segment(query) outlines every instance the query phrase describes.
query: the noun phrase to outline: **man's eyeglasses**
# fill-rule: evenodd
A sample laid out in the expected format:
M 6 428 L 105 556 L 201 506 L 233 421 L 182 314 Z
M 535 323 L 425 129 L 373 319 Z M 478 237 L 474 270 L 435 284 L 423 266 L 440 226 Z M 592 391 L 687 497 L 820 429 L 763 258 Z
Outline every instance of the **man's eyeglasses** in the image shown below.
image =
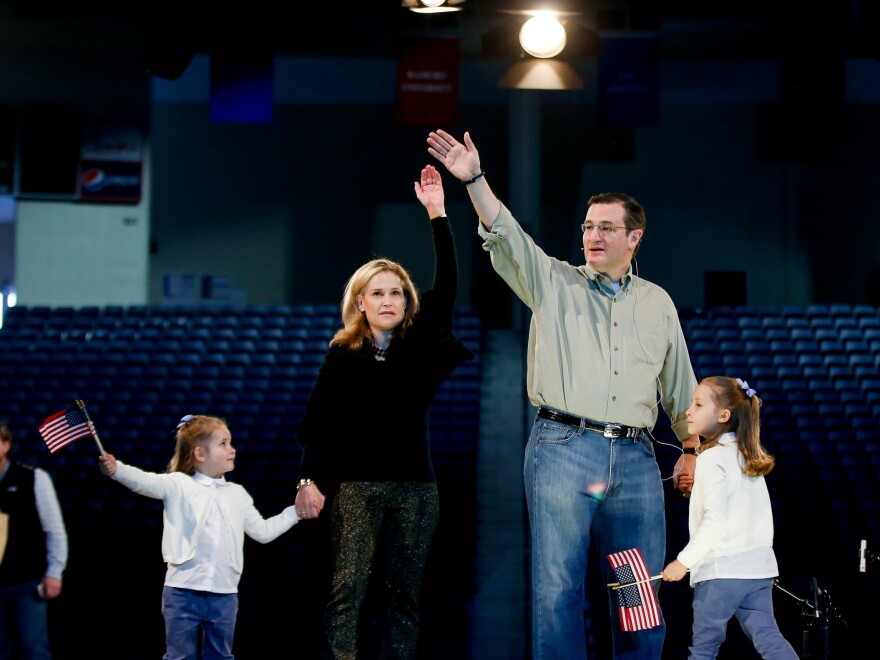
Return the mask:
M 617 231 L 628 229 L 624 226 L 615 226 L 609 223 L 604 223 L 596 225 L 592 223 L 583 223 L 581 226 L 583 233 L 588 235 L 592 233 L 594 229 L 598 229 L 599 233 L 602 238 L 611 238 Z

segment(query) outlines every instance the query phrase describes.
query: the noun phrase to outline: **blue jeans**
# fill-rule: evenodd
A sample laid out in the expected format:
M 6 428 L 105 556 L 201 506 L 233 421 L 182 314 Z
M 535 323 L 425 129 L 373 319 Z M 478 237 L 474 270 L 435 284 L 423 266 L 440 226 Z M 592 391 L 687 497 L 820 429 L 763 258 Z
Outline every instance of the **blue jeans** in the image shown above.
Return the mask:
M 711 579 L 695 584 L 693 606 L 693 634 L 689 658 L 705 658 L 714 660 L 726 635 L 727 623 L 735 615 L 742 629 L 762 658 L 773 660 L 797 660 L 798 656 L 791 645 L 781 634 L 774 616 L 772 598 L 773 578 L 760 579 Z
M 48 629 L 48 614 L 47 601 L 39 596 L 37 589 L 42 580 L 42 578 L 17 585 L 0 587 L 0 659 L 5 660 L 12 657 L 19 657 L 25 660 L 51 660 Z M 20 655 L 15 655 L 16 646 L 19 650 Z
M 165 621 L 166 639 L 166 650 L 163 660 L 194 660 L 198 658 L 205 660 L 221 659 L 230 660 L 234 657 L 232 653 L 233 639 L 238 607 L 238 597 L 237 593 L 223 594 L 165 586 L 163 590 L 162 603 L 162 610 Z M 202 649 L 200 656 L 198 652 L 200 636 Z
M 665 512 L 663 487 L 651 440 L 644 432 L 635 438 L 607 438 L 601 433 L 536 417 L 525 453 L 524 478 L 531 534 L 532 624 L 532 660 L 574 660 L 586 658 L 586 641 L 583 618 L 588 551 L 592 537 L 604 562 L 601 568 L 606 583 L 617 581 L 606 557 L 612 553 L 633 548 L 639 548 L 652 575 L 660 574 L 665 562 Z M 665 635 L 665 624 L 637 632 L 621 632 L 617 594 L 609 590 L 613 656 L 618 659 L 660 659 Z M 656 593 L 660 581 L 653 583 Z

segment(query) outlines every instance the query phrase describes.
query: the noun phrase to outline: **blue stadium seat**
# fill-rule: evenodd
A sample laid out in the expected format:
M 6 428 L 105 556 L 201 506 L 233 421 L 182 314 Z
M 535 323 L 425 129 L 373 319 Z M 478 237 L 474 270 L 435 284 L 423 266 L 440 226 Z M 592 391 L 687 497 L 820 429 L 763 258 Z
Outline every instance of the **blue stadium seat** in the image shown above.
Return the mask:
M 769 341 L 774 340 L 790 340 L 790 334 L 788 330 L 784 328 L 769 328 L 764 331 L 764 338 Z
M 843 343 L 839 340 L 819 340 L 819 350 L 824 353 L 844 353 L 845 351 Z
M 744 352 L 745 346 L 744 342 L 737 340 L 723 340 L 718 343 L 718 350 L 723 356 L 736 355 L 742 356 Z
M 798 354 L 797 358 L 799 366 L 803 369 L 810 367 L 819 367 L 824 369 L 824 363 L 823 356 L 817 352 L 811 352 L 807 353 L 802 353 Z
M 722 325 L 716 325 L 714 329 L 714 335 L 716 340 L 727 340 L 736 341 L 741 339 L 742 331 L 737 327 L 733 325 L 726 326 Z
M 771 343 L 769 343 L 763 339 L 751 339 L 744 342 L 744 349 L 747 354 L 763 353 L 769 355 L 773 352 L 777 352 L 771 349 Z M 784 340 L 789 344 L 788 340 Z
M 799 380 L 803 378 L 803 373 L 801 367 L 794 365 L 776 365 L 775 370 L 776 374 L 779 379 Z
M 190 338 L 182 341 L 180 344 L 180 353 L 200 354 L 206 352 L 208 342 L 206 338 Z
M 870 345 L 865 341 L 861 339 L 844 340 L 844 345 L 845 353 L 851 356 L 857 353 L 862 353 L 866 354 L 870 353 Z
M 284 339 L 284 329 L 283 325 L 278 327 L 267 327 L 262 330 L 259 337 L 260 342 L 270 340 L 280 341 Z
M 786 353 L 794 353 L 796 348 L 794 343 L 790 340 L 778 339 L 769 341 L 769 349 L 773 354 Z
M 756 315 L 741 313 L 736 317 L 736 324 L 740 329 L 751 328 L 762 328 L 762 322 L 760 317 Z
M 880 392 L 880 377 L 869 377 L 862 379 L 861 384 L 862 389 L 866 391 L 875 391 Z
M 224 341 L 228 343 L 233 341 L 236 337 L 236 333 L 235 329 L 227 327 L 214 327 L 211 331 L 210 337 L 214 341 Z
M 774 352 L 772 355 L 772 364 L 779 366 L 796 366 L 799 364 L 798 360 L 798 356 L 792 353 L 781 352 Z
M 847 355 L 843 353 L 830 353 L 822 356 L 822 362 L 827 368 L 836 367 L 842 367 L 847 370 L 849 370 L 849 359 Z
M 705 341 L 712 342 L 714 339 L 714 333 L 712 329 L 707 327 L 698 327 L 689 330 L 688 337 L 692 342 Z
M 277 362 L 276 354 L 272 352 L 256 352 L 251 357 L 251 363 L 253 367 L 258 367 L 273 368 Z

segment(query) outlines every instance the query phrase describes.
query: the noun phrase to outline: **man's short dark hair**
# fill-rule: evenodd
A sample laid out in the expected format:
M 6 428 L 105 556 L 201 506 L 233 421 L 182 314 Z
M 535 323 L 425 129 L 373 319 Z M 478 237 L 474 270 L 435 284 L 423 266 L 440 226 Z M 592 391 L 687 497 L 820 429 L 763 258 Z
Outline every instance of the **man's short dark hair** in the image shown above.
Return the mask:
M 594 204 L 609 204 L 620 203 L 624 208 L 624 221 L 627 229 L 627 233 L 635 229 L 640 229 L 644 231 L 646 228 L 646 215 L 644 209 L 638 201 L 627 194 L 615 192 L 607 192 L 594 195 L 588 199 L 588 207 Z

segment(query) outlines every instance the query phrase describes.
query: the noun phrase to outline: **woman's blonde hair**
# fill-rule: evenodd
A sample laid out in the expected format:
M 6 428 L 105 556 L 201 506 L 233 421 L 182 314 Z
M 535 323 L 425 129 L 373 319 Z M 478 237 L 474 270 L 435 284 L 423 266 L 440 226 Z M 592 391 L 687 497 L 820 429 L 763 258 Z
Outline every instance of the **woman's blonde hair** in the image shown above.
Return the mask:
M 5 421 L 0 420 L 0 440 L 11 443 L 13 439 L 12 433 L 9 427 Z
M 749 476 L 761 476 L 770 472 L 776 463 L 774 457 L 767 452 L 760 441 L 760 409 L 763 404 L 754 389 L 750 389 L 741 380 L 729 377 L 713 376 L 702 379 L 702 383 L 707 385 L 714 395 L 715 402 L 719 408 L 730 410 L 730 419 L 720 425 L 724 432 L 734 432 L 738 448 L 744 458 L 743 473 Z M 717 444 L 717 440 L 702 444 L 701 450 Z
M 357 298 L 364 295 L 369 282 L 377 274 L 388 271 L 394 274 L 399 278 L 405 297 L 404 319 L 394 330 L 393 336 L 403 336 L 411 324 L 419 306 L 417 291 L 407 271 L 399 264 L 390 260 L 381 258 L 369 261 L 355 271 L 346 283 L 341 304 L 343 328 L 339 329 L 330 342 L 330 346 L 339 345 L 354 350 L 359 350 L 367 343 L 372 343 L 372 334 L 365 315 L 359 308 Z
M 206 415 L 187 415 L 179 422 L 176 433 L 176 446 L 175 453 L 167 467 L 167 472 L 181 472 L 192 475 L 195 471 L 194 449 L 198 446 L 205 446 L 209 440 L 212 433 L 216 430 L 228 426 L 222 418 Z

